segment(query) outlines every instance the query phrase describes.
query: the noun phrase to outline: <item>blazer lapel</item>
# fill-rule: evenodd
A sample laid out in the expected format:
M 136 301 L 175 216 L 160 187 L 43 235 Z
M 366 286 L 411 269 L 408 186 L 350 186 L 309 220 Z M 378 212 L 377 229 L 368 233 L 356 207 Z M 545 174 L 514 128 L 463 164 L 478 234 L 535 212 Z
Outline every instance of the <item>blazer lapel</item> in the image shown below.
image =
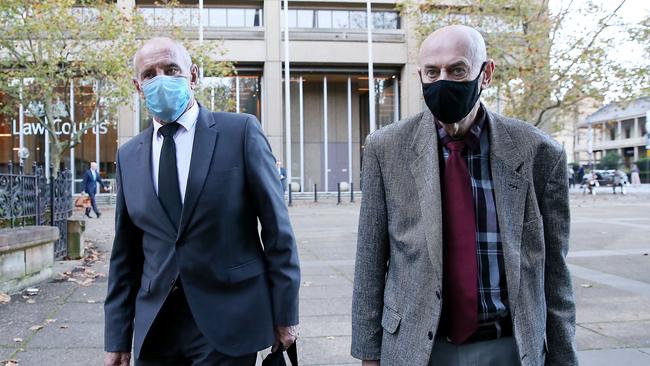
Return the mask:
M 199 115 L 197 119 L 192 151 L 190 166 L 180 224 L 178 232 L 178 239 L 187 226 L 190 218 L 205 184 L 216 146 L 218 133 L 214 127 L 216 123 L 210 111 L 200 106 Z
M 138 145 L 135 164 L 134 175 L 141 175 L 143 171 L 147 173 L 142 185 L 144 201 L 151 204 L 152 214 L 156 217 L 164 217 L 167 221 L 167 225 L 163 225 L 165 229 L 171 231 L 174 226 L 163 208 L 155 191 L 153 182 L 152 171 L 152 148 L 153 126 L 150 126 L 146 131 L 144 138 Z
M 512 140 L 500 116 L 488 112 L 488 118 L 490 138 L 490 158 L 492 178 L 494 189 L 497 213 L 503 249 L 507 284 L 511 308 L 514 308 L 519 291 L 520 275 L 521 239 L 525 205 L 528 186 L 528 181 L 521 173 L 524 162 L 523 156 Z
M 431 112 L 425 111 L 419 124 L 412 146 L 417 158 L 411 163 L 410 167 L 417 189 L 427 245 L 429 255 L 437 281 L 441 281 L 442 275 L 442 239 L 441 192 L 440 185 L 438 143 L 437 133 Z

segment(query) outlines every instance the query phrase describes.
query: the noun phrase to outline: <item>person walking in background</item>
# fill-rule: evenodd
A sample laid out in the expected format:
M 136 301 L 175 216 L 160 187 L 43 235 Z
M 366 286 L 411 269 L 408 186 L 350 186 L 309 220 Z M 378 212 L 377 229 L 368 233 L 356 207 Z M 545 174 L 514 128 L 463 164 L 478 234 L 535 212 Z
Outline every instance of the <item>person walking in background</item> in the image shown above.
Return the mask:
M 495 63 L 487 57 L 484 39 L 477 30 L 463 25 L 440 28 L 427 37 L 420 49 L 420 73 L 427 110 L 378 130 L 367 136 L 363 159 L 363 198 L 360 211 L 352 307 L 352 356 L 362 360 L 364 365 L 418 366 L 537 365 L 578 365 L 575 338 L 575 306 L 570 273 L 566 261 L 570 228 L 566 153 L 559 144 L 530 124 L 493 113 L 480 102 L 480 93 L 489 86 L 494 74 Z
M 296 244 L 270 146 L 257 119 L 250 114 L 213 112 L 196 103 L 193 92 L 199 81 L 199 72 L 184 45 L 168 38 L 155 38 L 146 42 L 134 57 L 135 87 L 153 117 L 153 124 L 118 149 L 117 157 L 117 185 L 115 238 L 110 259 L 107 295 L 105 301 L 105 366 L 129 366 L 132 345 L 136 366 L 156 366 L 171 365 L 250 366 L 255 365 L 257 352 L 271 346 L 274 350 L 285 349 L 293 344 L 297 336 L 300 272 Z
M 626 186 L 628 183 L 627 175 L 620 168 L 616 170 L 614 174 L 612 187 L 613 189 L 613 194 L 616 194 L 616 187 L 620 187 L 621 194 L 624 195 L 626 194 Z
M 637 186 L 641 184 L 640 177 L 640 171 L 637 165 L 635 164 L 633 164 L 631 170 L 631 184 L 635 186 Z
M 103 188 L 103 182 L 98 171 L 96 162 L 91 162 L 90 167 L 84 174 L 83 182 L 82 185 L 83 189 L 82 194 L 87 193 L 90 199 L 92 208 L 97 218 L 100 218 L 101 214 L 97 207 L 96 200 L 97 186 L 98 182 Z M 85 214 L 88 218 L 92 218 L 90 215 L 91 208 L 87 207 L 85 210 Z
M 568 178 L 568 183 L 570 188 L 574 188 L 575 186 L 575 173 L 571 165 L 569 165 L 567 170 Z
M 283 189 L 285 192 L 287 188 L 286 175 L 286 171 L 284 167 L 283 166 L 282 161 L 277 161 L 276 164 L 276 168 L 282 184 Z
M 600 185 L 598 180 L 598 176 L 596 172 L 592 171 L 591 173 L 587 175 L 586 189 L 588 189 L 589 193 L 592 195 L 596 195 L 597 189 Z
M 583 180 L 585 175 L 585 171 L 584 166 L 581 165 L 578 171 L 578 183 L 579 181 L 581 185 L 583 182 Z

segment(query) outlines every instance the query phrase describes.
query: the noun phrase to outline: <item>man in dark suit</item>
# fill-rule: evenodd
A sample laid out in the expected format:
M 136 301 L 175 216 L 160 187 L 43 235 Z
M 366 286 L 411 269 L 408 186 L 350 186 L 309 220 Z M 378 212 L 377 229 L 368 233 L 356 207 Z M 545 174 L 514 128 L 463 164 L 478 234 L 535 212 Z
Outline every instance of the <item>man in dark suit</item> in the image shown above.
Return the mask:
M 197 104 L 192 93 L 198 82 L 198 69 L 183 46 L 169 38 L 156 38 L 145 43 L 134 58 L 136 73 L 135 86 L 154 118 L 151 126 L 120 148 L 117 155 L 116 229 L 108 280 L 108 292 L 105 303 L 105 365 L 129 365 L 133 340 L 135 365 L 255 365 L 257 351 L 273 345 L 275 349 L 288 347 L 295 341 L 298 318 L 298 296 L 300 274 L 295 241 L 270 147 L 256 118 L 248 114 L 214 113 Z M 262 229 L 258 233 L 258 219 Z
M 85 172 L 83 180 L 83 189 L 82 194 L 86 192 L 89 196 L 91 201 L 93 211 L 95 212 L 97 219 L 102 215 L 97 208 L 95 196 L 97 192 L 97 182 L 103 187 L 103 183 L 100 176 L 97 166 L 96 162 L 91 162 L 90 169 Z M 90 209 L 89 207 L 85 209 L 85 215 L 89 218 L 91 218 L 90 213 Z

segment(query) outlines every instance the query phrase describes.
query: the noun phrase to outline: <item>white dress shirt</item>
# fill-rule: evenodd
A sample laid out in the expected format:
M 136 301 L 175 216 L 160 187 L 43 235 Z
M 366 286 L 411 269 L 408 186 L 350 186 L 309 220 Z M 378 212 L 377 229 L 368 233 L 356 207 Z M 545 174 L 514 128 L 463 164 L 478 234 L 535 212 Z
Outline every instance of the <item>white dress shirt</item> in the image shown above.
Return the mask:
M 178 129 L 174 136 L 174 140 L 176 147 L 176 158 L 180 192 L 183 204 L 185 196 L 189 172 L 194 138 L 199 111 L 198 104 L 193 101 L 193 106 L 182 115 L 176 122 L 182 125 Z M 164 138 L 158 131 L 163 125 L 154 118 L 153 123 L 154 130 L 152 138 L 152 172 L 155 192 L 158 194 L 158 180 L 160 156 Z

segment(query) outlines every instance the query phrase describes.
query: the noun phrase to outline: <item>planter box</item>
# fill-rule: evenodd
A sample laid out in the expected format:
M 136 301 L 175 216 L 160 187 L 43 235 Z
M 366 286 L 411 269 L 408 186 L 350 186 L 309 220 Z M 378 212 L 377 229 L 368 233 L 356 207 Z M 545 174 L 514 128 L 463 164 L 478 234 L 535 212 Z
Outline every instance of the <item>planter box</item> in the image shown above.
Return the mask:
M 52 267 L 54 259 L 54 243 L 59 237 L 59 228 L 48 226 L 32 226 L 21 228 L 0 230 L 0 292 L 15 293 L 26 287 L 50 278 L 52 274 Z

